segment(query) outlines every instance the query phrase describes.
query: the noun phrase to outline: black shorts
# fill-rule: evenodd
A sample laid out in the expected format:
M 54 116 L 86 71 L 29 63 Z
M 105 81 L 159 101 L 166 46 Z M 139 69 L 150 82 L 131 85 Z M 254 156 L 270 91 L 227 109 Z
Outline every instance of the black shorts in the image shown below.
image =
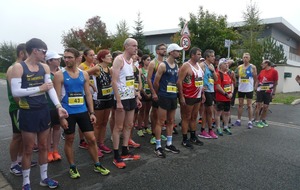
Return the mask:
M 9 112 L 9 113 L 11 120 L 13 133 L 21 133 L 20 129 L 19 128 L 19 121 L 18 114 L 19 110 L 15 110 L 11 112 Z
M 48 106 L 48 105 L 45 106 L 39 109 L 27 109 L 29 110 L 24 109 L 20 109 L 19 112 L 19 127 L 21 131 L 31 132 L 36 133 L 44 131 L 48 129 L 51 125 L 50 112 Z
M 93 100 L 94 108 L 94 110 L 102 110 L 112 108 L 114 104 L 114 100 L 112 99 L 110 100 L 104 100 L 106 101 L 100 100 Z
M 213 92 L 205 92 L 205 96 L 206 100 L 204 103 L 205 106 L 207 107 L 212 106 L 214 101 L 215 101 L 215 93 Z
M 136 109 L 137 106 L 136 99 L 135 98 L 131 99 L 121 100 L 122 106 L 123 104 L 123 109 L 126 111 L 130 111 Z M 115 99 L 114 102 L 114 108 L 115 110 L 117 106 L 116 105 L 117 103 Z
M 242 92 L 238 91 L 238 98 L 245 98 L 246 97 L 248 99 L 253 99 L 253 91 L 251 92 Z
M 223 102 L 219 101 L 221 102 L 216 102 L 216 105 L 217 111 L 221 111 L 228 112 L 230 111 L 230 101 L 226 101 L 225 103 L 225 101 Z
M 185 103 L 188 105 L 193 106 L 193 105 L 198 103 L 201 102 L 201 98 L 185 98 Z
M 268 93 L 264 91 L 257 91 L 256 95 L 257 95 L 256 103 L 257 102 L 261 103 L 262 101 L 265 105 L 269 105 L 270 101 L 271 103 L 272 97 L 271 93 Z
M 177 109 L 177 98 L 173 98 L 159 97 L 158 103 L 159 107 L 163 109 L 168 111 L 172 110 Z
M 56 125 L 60 125 L 60 122 L 58 113 L 56 109 L 52 110 L 50 110 L 51 125 L 51 127 L 55 126 Z
M 145 95 L 142 93 L 141 92 L 141 97 L 142 97 L 141 101 L 143 102 L 147 102 L 152 101 L 152 97 L 151 97 L 147 99 Z
M 68 129 L 63 131 L 66 134 L 72 134 L 76 131 L 75 130 L 76 125 L 77 123 L 80 129 L 83 133 L 86 132 L 93 131 L 93 126 L 90 120 L 90 116 L 88 112 L 84 112 L 82 113 L 74 114 L 70 114 L 68 118 L 65 119 L 68 121 Z
M 152 107 L 157 108 L 158 108 L 159 104 L 158 106 L 158 101 L 154 101 L 152 98 Z

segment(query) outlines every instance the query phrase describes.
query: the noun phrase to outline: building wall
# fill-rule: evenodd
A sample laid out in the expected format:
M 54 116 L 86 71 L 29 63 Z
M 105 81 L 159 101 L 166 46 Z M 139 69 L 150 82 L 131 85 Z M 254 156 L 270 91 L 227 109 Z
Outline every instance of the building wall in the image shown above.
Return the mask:
M 296 75 L 300 75 L 300 68 L 298 67 L 286 65 L 277 65 L 277 67 L 275 68 L 278 72 L 279 79 L 278 81 L 278 85 L 276 91 L 276 92 L 280 93 L 284 93 L 291 92 L 300 91 L 299 85 L 298 84 L 295 80 Z M 290 73 L 292 74 L 291 78 L 284 78 L 284 75 L 285 71 L 286 73 Z

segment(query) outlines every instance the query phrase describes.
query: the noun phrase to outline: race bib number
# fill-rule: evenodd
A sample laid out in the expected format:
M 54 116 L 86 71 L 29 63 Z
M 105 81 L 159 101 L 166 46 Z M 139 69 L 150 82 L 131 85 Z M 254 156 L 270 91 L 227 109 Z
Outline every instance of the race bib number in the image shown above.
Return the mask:
M 248 78 L 241 78 L 241 83 L 249 83 L 250 82 Z
M 202 87 L 203 85 L 203 80 L 200 78 L 196 78 L 195 81 L 195 86 L 198 87 Z
M 94 80 L 89 80 L 90 84 L 94 85 Z
M 214 84 L 214 79 L 213 78 L 209 78 L 208 80 L 210 84 Z
M 134 87 L 134 76 L 126 76 L 126 86 L 129 87 Z
M 148 84 L 144 84 L 144 88 L 145 90 L 149 90 L 150 89 Z
M 231 85 L 225 85 L 224 87 L 224 91 L 227 93 L 231 92 Z
M 68 104 L 71 105 L 82 105 L 84 104 L 84 100 L 83 95 L 81 92 L 70 92 L 68 98 Z
M 109 95 L 112 93 L 112 87 L 110 86 L 105 86 L 107 87 L 103 87 L 102 92 L 103 97 L 104 96 Z
M 134 83 L 135 90 L 138 90 L 139 84 L 140 83 Z
M 270 90 L 270 86 L 268 85 L 263 85 L 259 88 L 263 91 L 267 91 Z
M 167 86 L 167 92 L 170 93 L 177 93 L 177 88 L 175 84 L 171 84 L 170 82 Z

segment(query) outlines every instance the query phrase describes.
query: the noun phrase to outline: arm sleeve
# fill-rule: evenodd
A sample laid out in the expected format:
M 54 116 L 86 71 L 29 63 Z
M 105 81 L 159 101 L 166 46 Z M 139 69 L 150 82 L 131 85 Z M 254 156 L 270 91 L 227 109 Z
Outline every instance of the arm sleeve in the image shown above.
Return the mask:
M 60 107 L 61 105 L 59 100 L 57 96 L 57 94 L 54 88 L 50 88 L 52 89 L 48 90 L 48 94 L 53 103 L 56 107 Z M 52 82 L 50 74 L 45 74 L 45 83 L 50 82 Z
M 22 84 L 21 78 L 12 78 L 11 81 L 11 89 L 13 97 L 22 97 L 32 95 L 37 93 L 40 92 L 40 88 L 38 87 L 33 87 L 27 88 L 25 89 L 21 88 L 21 84 Z

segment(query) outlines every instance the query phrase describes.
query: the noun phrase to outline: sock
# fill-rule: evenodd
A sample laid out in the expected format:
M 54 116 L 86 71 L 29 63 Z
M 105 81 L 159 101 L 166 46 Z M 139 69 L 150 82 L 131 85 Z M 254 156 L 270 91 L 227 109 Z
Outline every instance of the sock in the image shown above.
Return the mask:
M 119 159 L 120 158 L 119 154 L 119 150 L 117 149 L 118 150 L 114 150 L 114 159 Z
M 191 138 L 195 138 L 196 136 L 196 135 L 195 131 L 191 131 L 190 134 Z
M 76 168 L 76 165 L 72 164 L 70 164 L 70 168 Z
M 206 128 L 201 128 L 201 132 L 203 132 L 205 129 Z
M 93 165 L 96 167 L 101 166 L 100 162 L 97 162 Z
M 42 180 L 46 179 L 47 177 L 47 173 L 48 163 L 41 165 L 40 166 L 40 175 Z
M 80 139 L 80 144 L 84 142 L 84 139 Z
M 29 179 L 30 173 L 30 169 L 25 169 L 27 170 L 22 170 L 23 182 L 23 186 L 27 184 L 30 184 L 30 177 Z
M 187 134 L 183 134 L 183 141 L 187 141 Z
M 252 121 L 248 121 L 248 123 L 252 123 Z
M 172 136 L 167 136 L 167 146 L 173 145 L 172 144 Z
M 126 146 L 122 146 L 122 155 L 128 155 L 128 147 Z
M 224 129 L 228 129 L 228 126 L 224 126 Z
M 18 161 L 17 160 L 12 162 L 10 167 L 12 168 L 17 165 L 18 165 Z
M 209 128 L 209 132 L 210 131 L 213 129 Z
M 156 149 L 157 149 L 161 147 L 161 139 L 156 139 Z

